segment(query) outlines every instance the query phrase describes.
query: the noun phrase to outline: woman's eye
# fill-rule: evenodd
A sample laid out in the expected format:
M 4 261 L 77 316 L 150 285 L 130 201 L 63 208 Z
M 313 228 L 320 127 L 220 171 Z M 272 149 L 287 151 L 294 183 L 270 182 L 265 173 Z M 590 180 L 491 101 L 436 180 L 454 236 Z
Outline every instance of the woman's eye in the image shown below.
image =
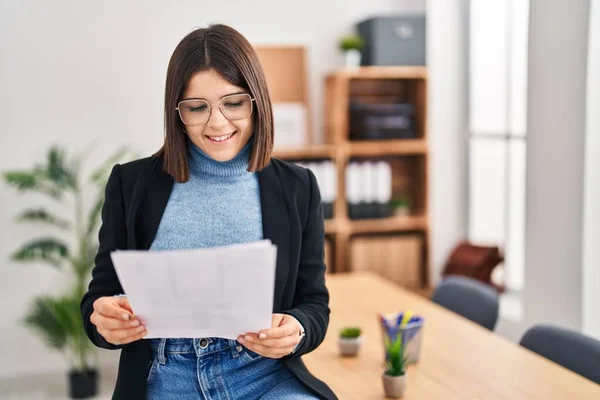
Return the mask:
M 201 106 L 191 107 L 190 106 L 189 111 L 194 112 L 201 112 L 206 110 L 207 108 L 207 106 L 205 105 L 199 105 Z
M 237 108 L 242 106 L 243 105 L 243 101 L 240 101 L 236 102 L 226 102 L 224 106 L 228 108 Z

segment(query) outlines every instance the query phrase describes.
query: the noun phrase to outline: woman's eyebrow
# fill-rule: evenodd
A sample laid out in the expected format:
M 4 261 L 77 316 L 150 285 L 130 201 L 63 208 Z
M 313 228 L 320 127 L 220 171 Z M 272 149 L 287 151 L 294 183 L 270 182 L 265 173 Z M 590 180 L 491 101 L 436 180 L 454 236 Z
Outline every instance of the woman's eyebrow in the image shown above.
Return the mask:
M 223 95 L 221 98 L 228 96 L 242 94 L 249 94 L 245 91 L 236 91 L 238 92 L 234 92 Z M 204 100 L 209 101 L 205 98 L 199 97 L 187 97 L 182 100 Z
M 239 91 L 231 93 L 230 93 L 223 96 L 222 97 L 233 95 L 244 94 L 249 94 L 245 91 Z

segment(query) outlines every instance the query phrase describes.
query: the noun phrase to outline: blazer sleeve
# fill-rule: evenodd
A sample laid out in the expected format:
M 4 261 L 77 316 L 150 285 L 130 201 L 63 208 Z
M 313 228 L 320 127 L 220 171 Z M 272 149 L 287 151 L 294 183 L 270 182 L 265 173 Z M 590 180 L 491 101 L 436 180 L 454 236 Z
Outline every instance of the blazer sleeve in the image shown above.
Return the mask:
M 305 336 L 299 347 L 287 358 L 296 358 L 315 350 L 324 340 L 329 322 L 329 294 L 325 284 L 324 242 L 325 238 L 323 211 L 319 189 L 314 174 L 308 169 L 310 188 L 308 213 L 303 232 L 297 282 L 293 302 L 293 308 L 284 312 L 298 319 L 305 331 Z
M 116 164 L 112 170 L 105 191 L 105 199 L 101 214 L 102 222 L 99 232 L 99 248 L 95 260 L 95 265 L 92 271 L 92 278 L 87 291 L 84 295 L 80 305 L 84 328 L 87 335 L 95 346 L 107 349 L 118 349 L 122 347 L 108 343 L 98 332 L 96 326 L 90 322 L 90 317 L 93 311 L 93 304 L 96 299 L 105 296 L 110 296 L 123 293 L 123 291 L 115 271 L 110 255 L 114 249 L 125 249 L 127 245 L 127 237 L 125 221 L 125 211 L 121 183 L 120 165 Z

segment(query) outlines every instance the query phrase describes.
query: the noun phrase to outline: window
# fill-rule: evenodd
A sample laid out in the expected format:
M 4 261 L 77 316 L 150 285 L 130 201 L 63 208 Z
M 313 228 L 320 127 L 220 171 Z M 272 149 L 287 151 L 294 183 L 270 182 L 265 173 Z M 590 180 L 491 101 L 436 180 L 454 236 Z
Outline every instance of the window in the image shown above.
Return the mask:
M 503 269 L 503 281 L 511 291 L 520 291 L 525 283 L 525 226 L 525 200 L 527 73 L 527 57 L 529 0 L 511 0 L 495 2 L 470 0 L 469 75 L 469 222 L 468 226 L 469 238 L 473 243 L 500 245 L 506 257 Z

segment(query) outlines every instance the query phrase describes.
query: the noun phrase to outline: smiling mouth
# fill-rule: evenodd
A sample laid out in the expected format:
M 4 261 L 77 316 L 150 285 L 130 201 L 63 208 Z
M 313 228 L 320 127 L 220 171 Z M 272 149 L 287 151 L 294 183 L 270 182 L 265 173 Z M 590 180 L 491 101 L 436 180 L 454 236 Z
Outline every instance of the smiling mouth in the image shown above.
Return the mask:
M 237 132 L 238 131 L 235 131 L 229 134 L 218 136 L 206 136 L 211 142 L 218 143 L 225 142 L 232 138 Z

